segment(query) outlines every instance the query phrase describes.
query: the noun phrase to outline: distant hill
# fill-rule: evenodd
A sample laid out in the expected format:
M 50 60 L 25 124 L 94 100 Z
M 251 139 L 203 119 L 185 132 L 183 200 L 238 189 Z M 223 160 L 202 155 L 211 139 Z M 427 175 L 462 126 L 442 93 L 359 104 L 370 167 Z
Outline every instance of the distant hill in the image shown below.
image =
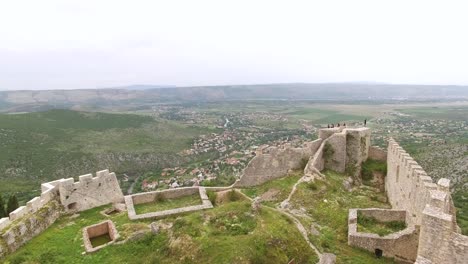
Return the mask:
M 137 85 L 113 88 L 95 89 L 24 91 L 0 91 L 0 111 L 7 112 L 30 111 L 37 111 L 37 109 L 62 108 L 79 109 L 100 109 L 108 107 L 134 107 L 159 103 L 220 101 L 235 100 L 306 100 L 329 101 L 380 101 L 385 100 L 389 101 L 428 100 L 468 100 L 468 86 L 438 85 L 401 85 L 354 83 L 324 83 L 318 84 L 293 83 L 285 84 L 244 85 L 224 86 L 177 87 L 167 86 Z

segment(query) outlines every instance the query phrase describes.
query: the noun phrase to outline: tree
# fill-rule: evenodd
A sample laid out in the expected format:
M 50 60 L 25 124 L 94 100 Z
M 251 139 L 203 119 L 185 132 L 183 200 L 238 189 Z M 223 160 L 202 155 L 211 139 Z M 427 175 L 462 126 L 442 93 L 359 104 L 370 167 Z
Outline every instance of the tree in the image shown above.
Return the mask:
M 9 197 L 7 205 L 7 213 L 9 214 L 18 208 L 19 206 L 18 199 L 17 201 L 16 194 L 15 196 L 14 194 Z
M 8 216 L 6 211 L 5 208 L 5 201 L 3 199 L 2 195 L 0 195 L 0 218 L 6 217 Z

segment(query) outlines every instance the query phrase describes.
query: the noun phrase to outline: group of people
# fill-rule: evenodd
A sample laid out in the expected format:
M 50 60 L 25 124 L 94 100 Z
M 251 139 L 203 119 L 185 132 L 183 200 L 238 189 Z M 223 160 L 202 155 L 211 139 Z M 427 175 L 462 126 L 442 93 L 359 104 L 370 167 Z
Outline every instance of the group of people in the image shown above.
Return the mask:
M 327 124 L 327 128 L 334 128 L 335 126 L 335 124 Z M 364 122 L 364 127 L 366 127 L 367 123 L 367 119 L 365 119 Z M 340 123 L 339 122 L 336 126 L 336 127 L 340 127 Z M 342 126 L 345 127 L 346 127 L 346 123 L 343 123 Z
M 335 124 L 330 124 L 332 125 L 329 124 L 328 123 L 327 128 L 334 128 L 335 126 Z M 340 123 L 339 122 L 336 126 L 336 127 L 340 127 Z M 342 123 L 344 124 L 342 126 L 346 127 L 346 123 Z

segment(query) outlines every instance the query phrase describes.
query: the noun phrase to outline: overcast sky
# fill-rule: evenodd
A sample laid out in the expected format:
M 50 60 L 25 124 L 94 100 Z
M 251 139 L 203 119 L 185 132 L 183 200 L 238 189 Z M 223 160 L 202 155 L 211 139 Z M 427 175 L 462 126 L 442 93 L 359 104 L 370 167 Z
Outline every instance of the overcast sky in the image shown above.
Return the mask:
M 62 89 L 108 87 L 135 84 L 168 84 L 182 86 L 203 85 L 301 82 L 338 82 L 357 81 L 430 84 L 468 84 L 468 1 L 433 0 L 335 1 L 331 0 L 315 1 L 197 0 L 180 1 L 176 0 L 157 1 L 75 0 L 0 0 L 0 90 L 27 89 Z

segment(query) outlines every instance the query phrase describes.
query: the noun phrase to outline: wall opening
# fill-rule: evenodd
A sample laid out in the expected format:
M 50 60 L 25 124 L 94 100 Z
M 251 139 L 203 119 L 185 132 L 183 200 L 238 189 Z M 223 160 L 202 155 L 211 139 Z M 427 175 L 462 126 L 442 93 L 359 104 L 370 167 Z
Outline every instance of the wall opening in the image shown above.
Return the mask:
M 381 258 L 383 255 L 383 251 L 380 249 L 376 248 L 375 250 L 375 254 L 377 258 Z
M 67 208 L 70 210 L 75 210 L 77 207 L 77 203 L 75 202 L 73 203 L 68 204 Z

